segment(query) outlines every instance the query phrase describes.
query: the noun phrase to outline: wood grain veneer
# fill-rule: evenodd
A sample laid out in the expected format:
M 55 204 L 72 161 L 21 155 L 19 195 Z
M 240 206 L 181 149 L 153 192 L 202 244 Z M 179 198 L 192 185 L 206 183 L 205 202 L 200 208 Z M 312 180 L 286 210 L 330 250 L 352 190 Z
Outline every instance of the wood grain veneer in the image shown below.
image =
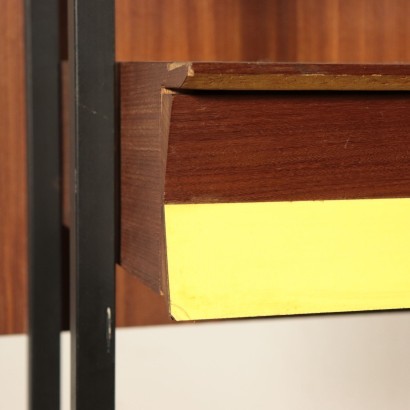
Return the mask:
M 158 292 L 163 292 L 166 287 L 163 281 L 166 277 L 163 273 L 165 256 L 162 202 L 162 194 L 165 172 L 167 133 L 171 95 L 162 95 L 161 90 L 161 80 L 167 76 L 167 67 L 163 64 L 142 64 L 136 66 L 126 65 L 121 68 L 120 98 L 121 110 L 121 198 L 120 202 L 121 212 L 121 265 L 128 271 L 138 266 L 139 276 L 143 282 Z M 127 243 L 135 245 L 131 248 L 122 246 Z
M 24 34 L 23 17 L 23 0 L 5 0 L 1 2 L 0 23 L 0 56 L 1 60 L 0 69 L 0 334 L 25 332 L 27 324 L 27 252 L 26 177 L 25 128 L 24 56 L 23 38 Z
M 309 200 L 397 197 L 410 197 L 410 121 L 407 114 L 410 109 L 409 93 L 337 93 L 282 93 L 255 94 L 232 93 L 224 94 L 188 94 L 175 96 L 172 108 L 165 187 L 165 203 L 192 203 Z
M 192 60 L 213 61 L 270 61 L 356 63 L 393 63 L 410 61 L 410 2 L 406 0 L 193 0 L 116 0 L 116 53 L 118 61 L 188 61 Z

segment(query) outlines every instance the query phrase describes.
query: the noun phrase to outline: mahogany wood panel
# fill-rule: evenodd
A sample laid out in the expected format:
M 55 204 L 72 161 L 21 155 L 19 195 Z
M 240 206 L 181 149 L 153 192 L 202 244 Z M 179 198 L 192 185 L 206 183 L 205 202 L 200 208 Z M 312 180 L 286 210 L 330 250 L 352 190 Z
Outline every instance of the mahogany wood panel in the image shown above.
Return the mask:
M 116 0 L 116 53 L 118 61 L 186 61 L 195 60 L 244 61 L 276 61 L 393 63 L 410 61 L 410 2 L 406 0 L 197 0 Z
M 251 202 L 398 197 L 410 197 L 410 120 L 408 114 L 410 107 L 410 93 L 348 92 L 320 92 L 298 93 L 247 93 L 175 95 L 172 107 L 165 185 L 165 203 Z
M 27 324 L 27 234 L 26 198 L 26 141 L 24 88 L 25 84 L 24 74 L 23 19 L 23 0 L 2 0 L 0 16 L 0 167 L 0 334 L 25 332 Z
M 166 64 L 132 64 L 121 67 L 120 101 L 121 105 L 121 198 L 120 202 L 121 212 L 121 266 L 132 272 L 138 271 L 138 275 L 143 282 L 158 292 L 164 292 L 166 287 L 162 280 L 165 276 L 163 272 L 165 256 L 164 229 L 162 204 L 166 157 L 166 147 L 168 131 L 170 101 L 172 95 L 161 95 L 161 80 L 167 76 Z

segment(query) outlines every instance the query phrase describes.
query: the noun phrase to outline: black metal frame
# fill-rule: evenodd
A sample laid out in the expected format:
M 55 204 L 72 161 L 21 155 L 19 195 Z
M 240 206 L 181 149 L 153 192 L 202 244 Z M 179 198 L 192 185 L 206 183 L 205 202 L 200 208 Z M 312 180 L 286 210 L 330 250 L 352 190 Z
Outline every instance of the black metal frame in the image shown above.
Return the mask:
M 72 213 L 70 239 L 71 258 L 70 294 L 71 368 L 72 410 L 113 410 L 115 406 L 115 214 L 115 117 L 114 0 L 68 0 L 68 24 L 71 108 L 72 188 Z
M 68 0 L 68 25 L 71 108 L 71 177 L 70 280 L 71 380 L 72 410 L 113 410 L 115 406 L 115 174 L 115 115 L 114 0 Z M 26 0 L 26 34 L 29 196 L 29 311 L 30 355 L 29 406 L 31 410 L 56 410 L 60 408 L 61 257 L 61 236 L 62 232 L 60 186 L 60 109 L 59 0 Z
M 61 227 L 60 192 L 60 114 L 59 109 L 60 93 L 59 60 L 59 6 L 56 0 L 26 0 L 26 69 L 28 152 L 29 230 L 28 240 L 29 246 L 29 409 L 34 410 L 57 410 L 60 405 L 60 340 L 61 318 Z

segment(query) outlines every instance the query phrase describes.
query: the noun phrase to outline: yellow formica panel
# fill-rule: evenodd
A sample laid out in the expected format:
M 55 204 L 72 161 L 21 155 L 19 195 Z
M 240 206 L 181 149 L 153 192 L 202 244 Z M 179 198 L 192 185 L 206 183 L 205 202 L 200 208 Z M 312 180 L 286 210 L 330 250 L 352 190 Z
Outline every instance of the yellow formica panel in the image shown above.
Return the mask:
M 331 312 L 406 308 L 410 307 L 410 199 L 375 199 L 371 200 L 348 200 L 281 202 L 165 205 L 168 269 L 171 314 L 177 320 L 192 320 Z

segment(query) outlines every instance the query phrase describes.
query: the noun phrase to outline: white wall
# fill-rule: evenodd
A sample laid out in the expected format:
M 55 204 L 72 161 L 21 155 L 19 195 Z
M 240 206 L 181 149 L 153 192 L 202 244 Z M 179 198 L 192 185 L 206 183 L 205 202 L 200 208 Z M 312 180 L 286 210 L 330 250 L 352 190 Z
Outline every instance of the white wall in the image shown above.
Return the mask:
M 410 409 L 410 312 L 319 316 L 210 323 L 206 324 L 125 329 L 117 331 L 117 410 L 146 410 L 163 408 L 186 410 L 216 410 L 220 409 L 249 410 L 269 409 L 296 410 L 406 410 Z M 26 397 L 26 336 L 7 336 L 0 338 L 0 409 L 14 410 L 25 409 Z M 63 409 L 68 410 L 69 337 L 66 332 L 63 336 Z

